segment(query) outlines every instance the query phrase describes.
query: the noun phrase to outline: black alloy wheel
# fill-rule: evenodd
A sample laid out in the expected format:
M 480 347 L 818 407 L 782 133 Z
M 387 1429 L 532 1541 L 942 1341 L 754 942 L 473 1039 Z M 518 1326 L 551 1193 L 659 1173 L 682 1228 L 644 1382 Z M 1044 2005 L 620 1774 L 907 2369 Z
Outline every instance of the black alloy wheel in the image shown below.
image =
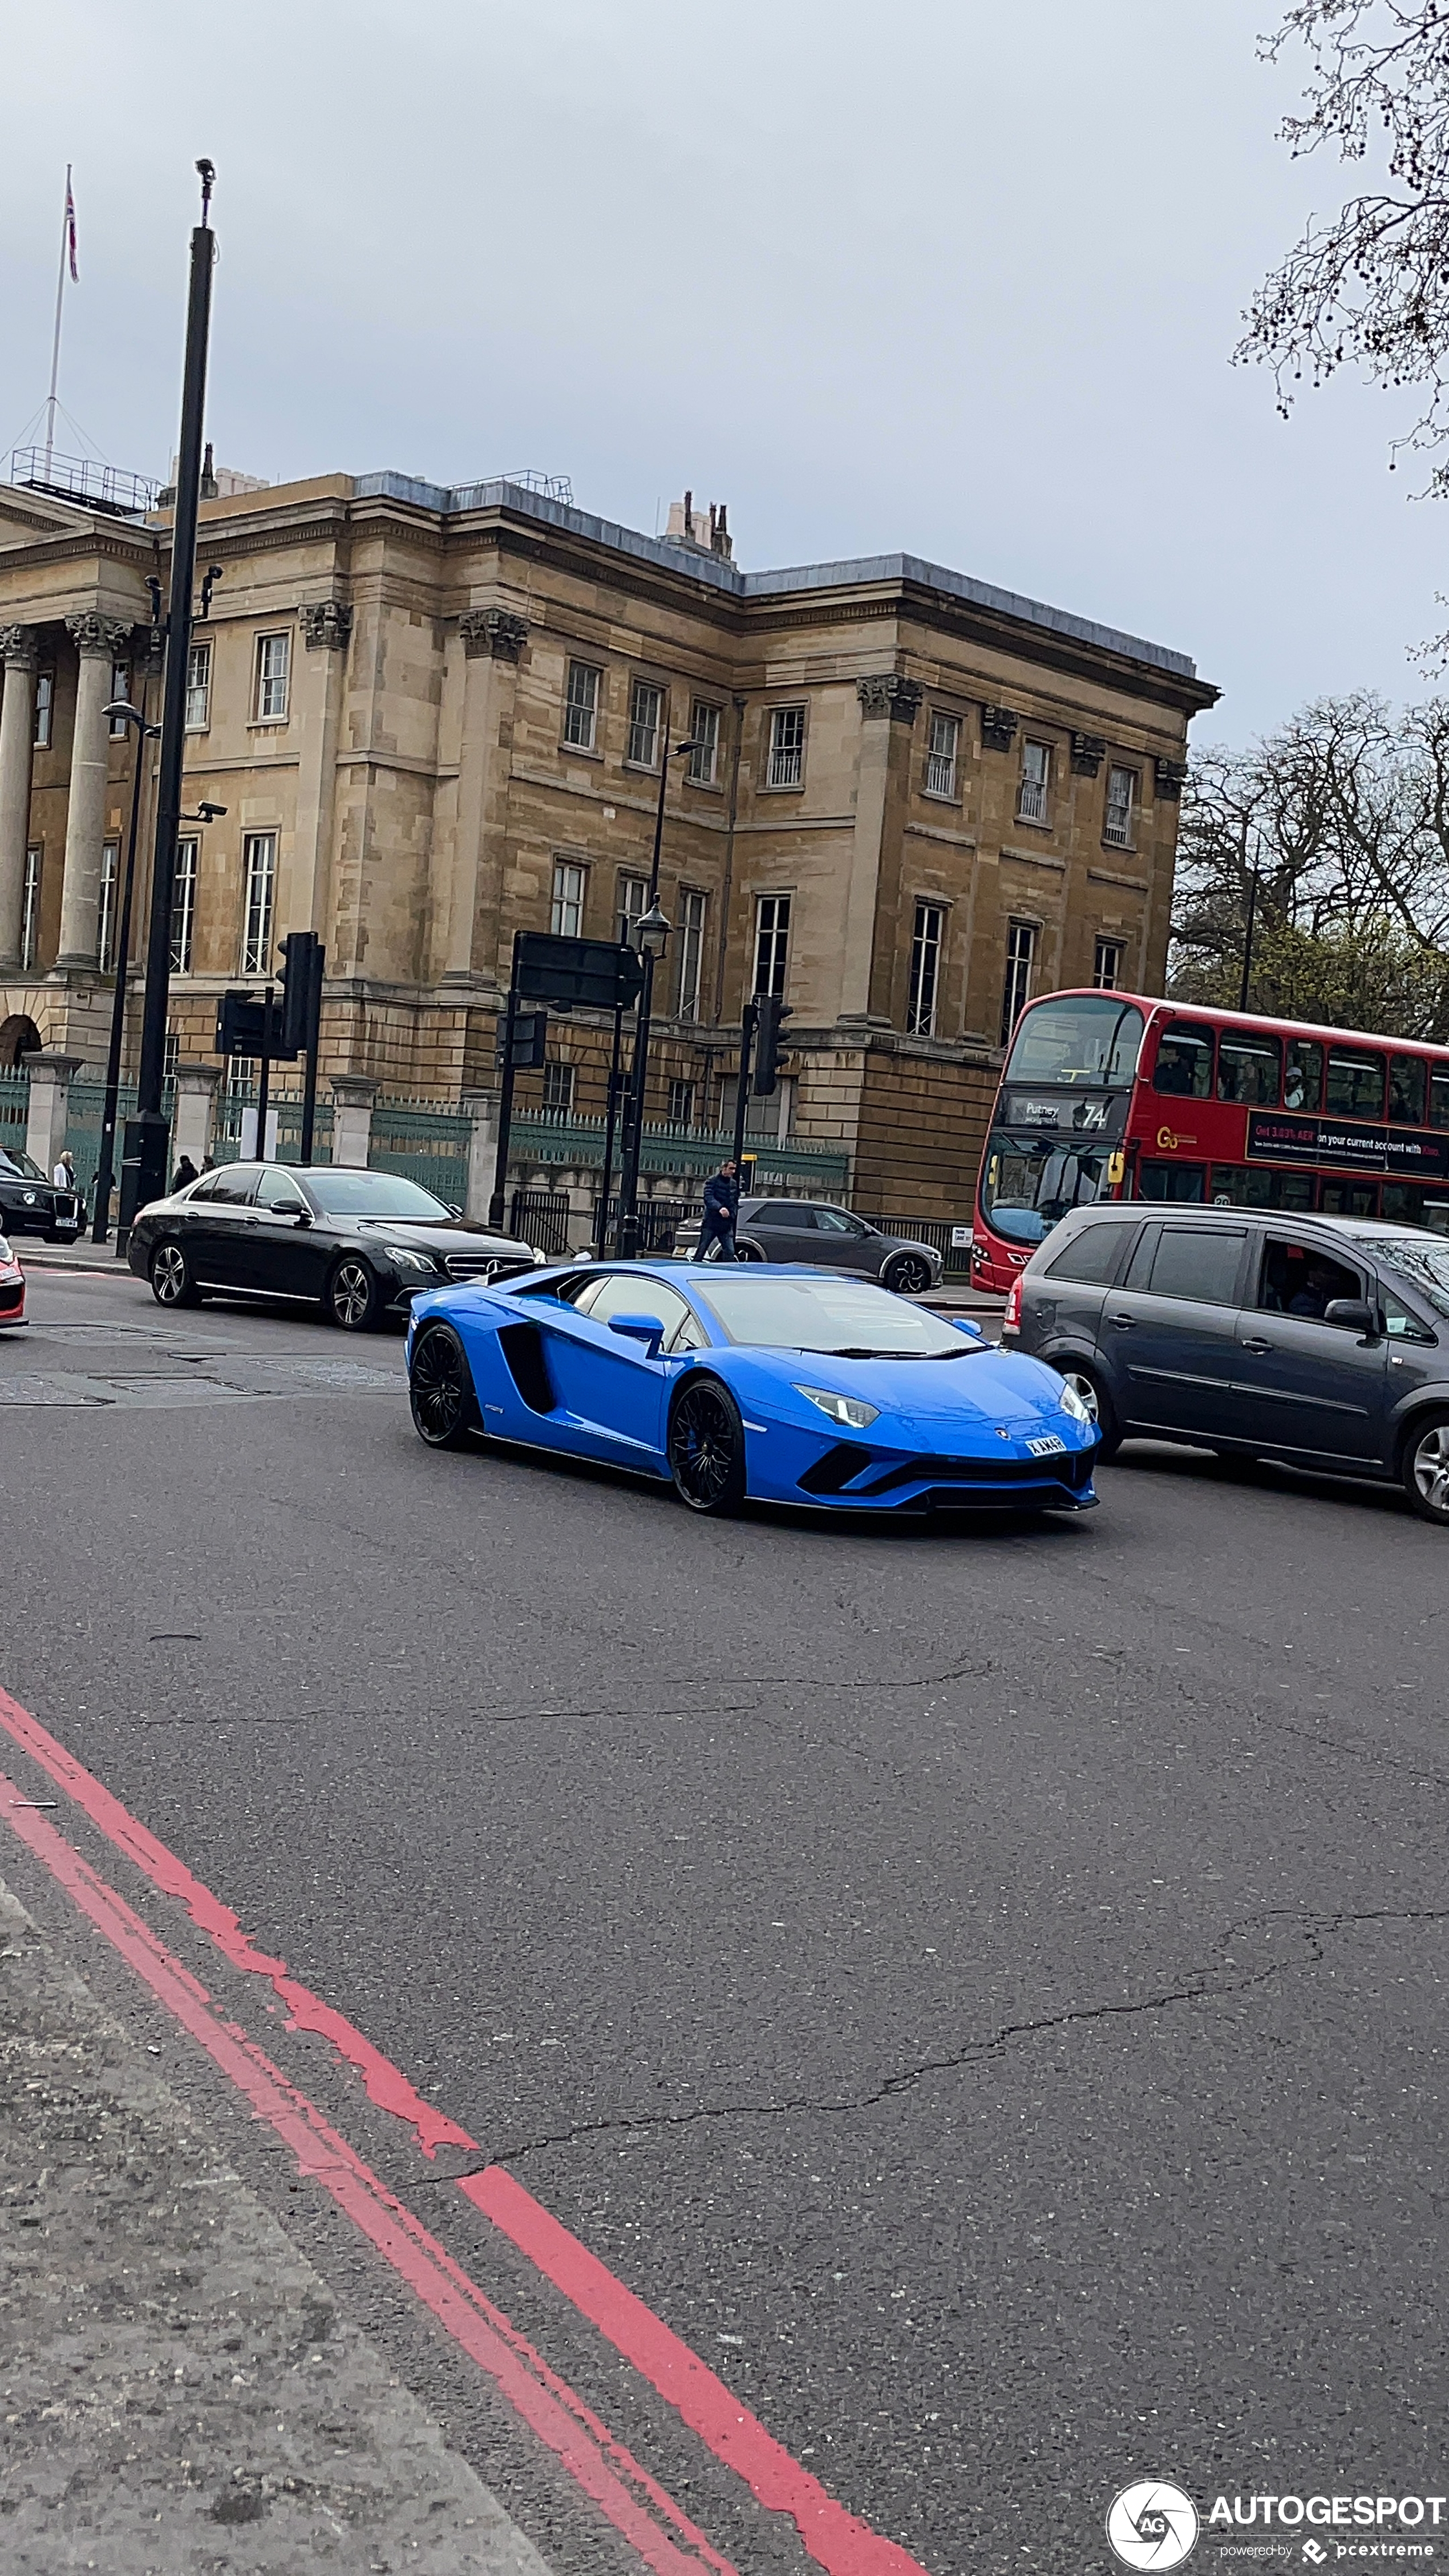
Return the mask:
M 1413 1422 L 1406 1436 L 1403 1458 L 1403 1480 L 1411 1506 L 1423 1518 L 1441 1527 L 1449 1527 L 1449 1414 L 1438 1412 Z
M 334 1321 L 344 1330 L 361 1332 L 374 1328 L 379 1320 L 381 1302 L 376 1279 L 367 1262 L 359 1256 L 350 1255 L 338 1262 L 328 1282 L 327 1304 Z
M 671 1411 L 668 1436 L 668 1457 L 675 1487 L 682 1501 L 694 1512 L 722 1516 L 735 1512 L 744 1499 L 746 1472 L 744 1433 L 739 1411 L 726 1388 L 717 1379 L 697 1374 L 683 1385 Z
M 905 1296 L 918 1296 L 926 1292 L 932 1284 L 932 1272 L 924 1256 L 912 1253 L 904 1253 L 893 1258 L 886 1267 L 883 1283 L 890 1292 Z
M 468 1446 L 481 1423 L 471 1371 L 456 1330 L 442 1322 L 426 1325 L 415 1342 L 409 1374 L 410 1407 L 415 1428 L 424 1442 L 432 1448 L 456 1450 Z
M 201 1299 L 187 1255 L 182 1246 L 173 1239 L 165 1239 L 154 1248 L 149 1267 L 149 1278 L 154 1299 L 161 1307 L 191 1307 L 199 1304 Z
M 1064 1381 L 1086 1408 L 1098 1430 L 1099 1444 L 1096 1455 L 1099 1460 L 1108 1461 L 1117 1455 L 1123 1437 L 1109 1393 L 1095 1374 L 1076 1364 L 1058 1369 Z

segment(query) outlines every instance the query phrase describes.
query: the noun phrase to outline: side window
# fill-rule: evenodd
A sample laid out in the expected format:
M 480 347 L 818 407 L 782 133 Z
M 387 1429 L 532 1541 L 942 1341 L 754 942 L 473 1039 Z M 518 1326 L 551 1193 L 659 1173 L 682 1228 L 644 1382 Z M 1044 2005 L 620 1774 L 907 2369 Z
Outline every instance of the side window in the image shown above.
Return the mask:
M 813 1206 L 796 1203 L 787 1221 L 792 1231 L 813 1231 L 818 1230 L 819 1221 L 817 1209 Z
M 1327 1107 L 1329 1112 L 1378 1121 L 1384 1117 L 1385 1061 L 1381 1055 L 1335 1048 L 1328 1054 Z
M 753 1227 L 784 1229 L 793 1229 L 799 1221 L 799 1212 L 793 1203 L 786 1201 L 771 1201 L 754 1208 L 749 1220 Z
M 702 1325 L 692 1312 L 687 1312 L 684 1320 L 665 1346 L 667 1353 L 675 1354 L 689 1350 L 709 1347 L 707 1335 Z
M 1318 1112 L 1322 1101 L 1324 1052 L 1322 1045 L 1315 1041 L 1289 1040 L 1287 1044 L 1283 1104 L 1287 1109 L 1305 1112 Z
M 1160 1037 L 1153 1079 L 1154 1090 L 1161 1094 L 1199 1099 L 1211 1098 L 1213 1086 L 1213 1030 L 1205 1024 L 1187 1021 L 1168 1022 Z
M 1391 1338 L 1422 1344 L 1434 1344 L 1437 1337 L 1419 1317 L 1410 1311 L 1392 1291 L 1380 1285 L 1377 1296 L 1385 1317 L 1387 1335 Z
M 1424 1059 L 1412 1056 L 1396 1055 L 1390 1058 L 1389 1095 L 1389 1115 L 1391 1122 L 1421 1126 L 1426 1123 L 1426 1089 L 1427 1067 Z
M 1275 1106 L 1279 1103 L 1282 1046 L 1278 1038 L 1225 1030 L 1219 1038 L 1217 1092 L 1219 1101 Z
M 259 1167 L 254 1164 L 236 1164 L 224 1167 L 217 1173 L 215 1190 L 211 1194 L 214 1202 L 232 1205 L 251 1204 L 259 1176 Z
M 1121 1252 L 1131 1229 L 1122 1222 L 1099 1222 L 1084 1227 L 1047 1267 L 1045 1276 L 1081 1284 L 1106 1285 L 1113 1281 Z
M 1127 1290 L 1145 1291 L 1150 1277 L 1161 1230 L 1157 1225 L 1149 1224 L 1144 1227 L 1131 1259 L 1123 1285 Z
M 822 1206 L 815 1211 L 815 1227 L 819 1232 L 841 1236 L 858 1236 L 864 1231 L 856 1219 L 839 1210 Z
M 215 1196 L 218 1181 L 223 1176 L 218 1172 L 214 1171 L 204 1175 L 198 1183 L 186 1193 L 187 1205 L 208 1202 Z
M 647 1276 L 642 1277 L 636 1272 L 609 1273 L 600 1283 L 597 1292 L 589 1301 L 587 1311 L 592 1321 L 605 1325 L 612 1316 L 624 1314 L 648 1314 L 657 1316 L 663 1326 L 666 1343 L 689 1316 L 690 1310 L 678 1292 Z
M 269 1167 L 263 1172 L 256 1194 L 257 1207 L 280 1213 L 295 1213 L 303 1209 L 305 1205 L 302 1195 L 290 1173 L 278 1167 Z
M 1257 1302 L 1260 1308 L 1306 1320 L 1322 1320 L 1327 1305 L 1335 1299 L 1362 1299 L 1365 1290 L 1360 1275 L 1313 1245 L 1270 1236 L 1265 1246 Z
M 1242 1231 L 1166 1225 L 1162 1230 L 1149 1281 L 1151 1294 L 1226 1306 L 1236 1304 L 1236 1285 L 1244 1238 Z

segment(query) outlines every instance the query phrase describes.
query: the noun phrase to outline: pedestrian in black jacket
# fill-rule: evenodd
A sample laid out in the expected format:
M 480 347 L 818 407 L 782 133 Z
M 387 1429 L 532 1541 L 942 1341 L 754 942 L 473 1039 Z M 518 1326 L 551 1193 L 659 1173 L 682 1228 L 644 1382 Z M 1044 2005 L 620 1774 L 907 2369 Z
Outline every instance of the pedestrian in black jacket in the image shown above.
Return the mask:
M 738 1177 L 733 1160 L 726 1160 L 706 1184 L 704 1194 L 704 1214 L 694 1260 L 704 1261 L 718 1243 L 718 1257 L 721 1261 L 737 1262 L 739 1258 L 735 1244 L 734 1231 L 738 1199 Z

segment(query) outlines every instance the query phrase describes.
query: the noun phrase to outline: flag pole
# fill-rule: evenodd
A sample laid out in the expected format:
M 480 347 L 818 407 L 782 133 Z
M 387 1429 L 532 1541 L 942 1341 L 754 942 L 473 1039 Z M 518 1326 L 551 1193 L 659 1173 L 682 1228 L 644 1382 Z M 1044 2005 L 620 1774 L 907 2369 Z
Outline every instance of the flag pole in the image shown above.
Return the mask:
M 67 255 L 70 239 L 72 216 L 72 165 L 67 165 L 66 202 L 63 218 L 55 313 L 51 375 L 47 411 L 45 458 L 45 480 L 49 482 L 51 476 L 63 305 L 63 295 Z

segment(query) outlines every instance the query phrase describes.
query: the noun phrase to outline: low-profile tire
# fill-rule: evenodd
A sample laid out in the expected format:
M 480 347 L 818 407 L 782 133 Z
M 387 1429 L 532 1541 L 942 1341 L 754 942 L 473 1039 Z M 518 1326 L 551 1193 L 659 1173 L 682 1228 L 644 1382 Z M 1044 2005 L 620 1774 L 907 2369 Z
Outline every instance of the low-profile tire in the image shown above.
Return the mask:
M 933 1285 L 931 1267 L 923 1255 L 912 1253 L 901 1253 L 887 1263 L 881 1282 L 890 1292 L 904 1296 L 921 1296 Z
M 197 1306 L 201 1299 L 189 1259 L 182 1245 L 173 1239 L 166 1239 L 154 1246 L 149 1265 L 149 1277 L 153 1298 L 163 1308 Z
M 1442 1528 L 1449 1528 L 1449 1412 L 1441 1410 L 1413 1421 L 1406 1435 L 1402 1463 L 1403 1482 L 1410 1504 L 1421 1517 Z
M 457 1332 L 445 1322 L 431 1322 L 424 1326 L 414 1344 L 409 1375 L 409 1401 L 415 1429 L 429 1447 L 453 1450 L 468 1447 L 482 1426 L 470 1365 Z
M 347 1255 L 337 1262 L 328 1279 L 326 1293 L 327 1310 L 340 1329 L 360 1332 L 376 1329 L 382 1318 L 382 1298 L 375 1275 L 361 1255 Z
M 1116 1456 L 1124 1436 L 1105 1384 L 1095 1372 L 1078 1365 L 1062 1366 L 1056 1363 L 1058 1372 L 1087 1407 L 1098 1428 L 1100 1442 L 1095 1456 L 1104 1463 Z
M 723 1517 L 737 1510 L 745 1498 L 746 1474 L 744 1429 L 739 1410 L 727 1388 L 717 1379 L 699 1371 L 686 1378 L 671 1407 L 668 1435 L 668 1460 L 676 1492 L 691 1511 Z

